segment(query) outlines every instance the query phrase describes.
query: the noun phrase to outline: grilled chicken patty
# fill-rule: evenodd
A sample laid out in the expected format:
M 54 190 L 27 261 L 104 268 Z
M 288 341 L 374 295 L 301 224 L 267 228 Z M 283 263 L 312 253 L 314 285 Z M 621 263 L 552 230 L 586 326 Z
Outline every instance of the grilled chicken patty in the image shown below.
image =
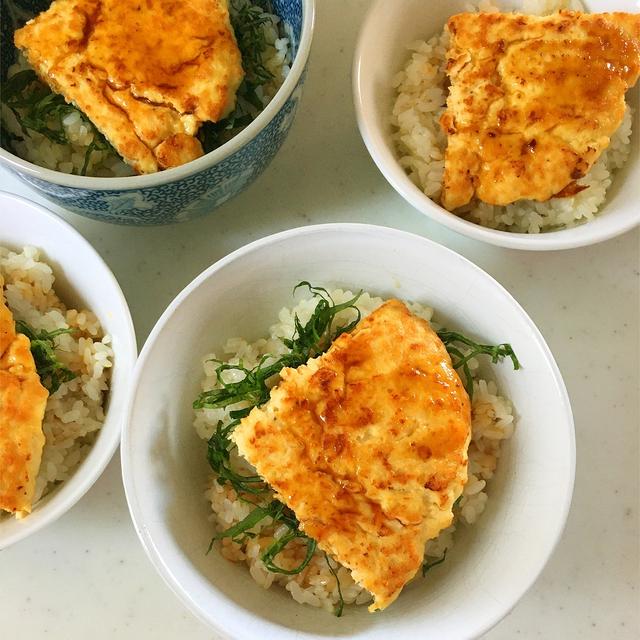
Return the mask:
M 0 509 L 14 513 L 29 513 L 32 507 L 36 478 L 39 470 L 45 439 L 42 429 L 42 423 L 49 392 L 41 384 L 30 348 L 30 340 L 24 335 L 16 333 L 13 315 L 4 302 L 2 294 L 2 279 L 0 276 Z
M 545 17 L 507 13 L 466 13 L 453 16 L 447 25 L 451 40 L 448 56 L 448 73 L 451 83 L 446 112 L 441 119 L 441 125 L 448 137 L 443 184 L 442 205 L 452 211 L 467 204 L 475 197 L 489 204 L 504 205 L 523 199 L 545 201 L 553 197 L 573 195 L 583 188 L 575 182 L 587 173 L 609 144 L 611 135 L 621 124 L 625 109 L 625 91 L 635 84 L 640 74 L 640 15 L 620 13 L 596 14 L 561 11 Z

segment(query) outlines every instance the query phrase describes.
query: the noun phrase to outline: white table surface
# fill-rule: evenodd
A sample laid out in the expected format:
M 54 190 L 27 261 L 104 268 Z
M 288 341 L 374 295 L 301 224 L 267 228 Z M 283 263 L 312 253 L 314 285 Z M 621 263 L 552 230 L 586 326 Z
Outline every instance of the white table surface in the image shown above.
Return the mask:
M 305 92 L 293 130 L 278 157 L 250 189 L 205 219 L 170 227 L 134 228 L 106 225 L 57 210 L 93 243 L 114 271 L 130 304 L 140 347 L 165 306 L 200 271 L 237 247 L 270 233 L 310 223 L 356 221 L 392 226 L 425 235 L 465 255 L 500 281 L 527 310 L 548 341 L 566 381 L 574 409 L 578 453 L 575 495 L 565 535 L 539 580 L 506 619 L 484 637 L 491 640 L 547 638 L 579 639 L 637 639 L 640 635 L 639 487 L 640 235 L 637 230 L 595 247 L 554 253 L 529 253 L 491 247 L 463 238 L 428 221 L 393 192 L 371 161 L 358 134 L 352 105 L 350 70 L 357 32 L 370 0 L 319 0 L 315 38 Z M 0 639 L 61 639 L 189 638 L 193 640 L 218 638 L 178 602 L 148 562 L 131 525 L 121 481 L 118 454 L 97 483 L 73 509 L 50 527 L 0 553 Z M 39 195 L 2 170 L 0 188 L 43 202 Z

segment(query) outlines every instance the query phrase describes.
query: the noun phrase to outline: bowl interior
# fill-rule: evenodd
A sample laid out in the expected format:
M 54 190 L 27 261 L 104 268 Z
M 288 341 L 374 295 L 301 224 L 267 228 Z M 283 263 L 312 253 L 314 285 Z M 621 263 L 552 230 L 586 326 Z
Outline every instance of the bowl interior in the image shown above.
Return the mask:
M 407 0 L 392 3 L 378 0 L 372 8 L 363 26 L 355 59 L 354 88 L 361 133 L 375 162 L 394 188 L 417 209 L 458 232 L 486 241 L 505 246 L 536 249 L 573 247 L 607 239 L 631 228 L 638 223 L 635 205 L 637 199 L 636 186 L 640 176 L 640 84 L 627 92 L 627 99 L 634 109 L 634 120 L 630 156 L 625 166 L 616 174 L 600 213 L 594 220 L 574 228 L 538 234 L 526 234 L 492 230 L 455 216 L 427 197 L 408 177 L 396 159 L 389 116 L 392 110 L 395 97 L 393 78 L 404 66 L 410 57 L 409 46 L 414 41 L 427 39 L 441 32 L 447 20 L 452 15 L 469 9 L 466 0 L 438 0 L 426 3 L 421 0 Z M 587 0 L 584 4 L 589 12 L 623 11 L 637 13 L 637 5 L 631 0 Z M 517 0 L 495 0 L 495 4 L 506 10 L 519 9 L 523 3 Z
M 571 497 L 574 467 L 573 425 L 566 391 L 551 355 L 531 321 L 508 293 L 483 272 L 455 253 L 419 237 L 384 228 L 361 225 L 325 225 L 286 232 L 250 245 L 211 267 L 178 296 L 153 330 L 139 361 L 122 450 L 125 487 L 136 528 L 151 559 L 172 588 L 193 611 L 210 624 L 237 638 L 273 637 L 284 638 L 304 637 L 407 638 L 428 632 L 433 637 L 470 637 L 483 631 L 505 615 L 538 575 L 562 530 Z M 476 526 L 456 532 L 456 543 L 444 564 L 408 586 L 398 600 L 384 613 L 372 615 L 362 608 L 349 608 L 343 619 L 295 602 L 278 587 L 265 591 L 253 583 L 245 567 L 227 562 L 215 552 L 205 555 L 213 531 L 209 506 L 202 494 L 208 477 L 205 444 L 194 434 L 191 403 L 200 389 L 201 357 L 234 335 L 253 340 L 266 334 L 280 307 L 292 304 L 292 287 L 303 279 L 322 286 L 341 286 L 433 305 L 439 320 L 490 342 L 511 342 L 524 367 L 515 373 L 507 363 L 494 367 L 493 374 L 503 392 L 513 400 L 519 418 L 516 434 L 504 452 L 497 476 L 491 484 L 489 506 Z
M 92 310 L 100 318 L 104 332 L 112 335 L 115 355 L 106 410 L 106 419 L 90 452 L 71 478 L 60 485 L 35 505 L 32 513 L 23 520 L 5 517 L 0 520 L 0 549 L 32 533 L 64 513 L 90 488 L 111 458 L 119 442 L 126 398 L 137 353 L 134 330 L 126 301 L 112 273 L 91 246 L 69 225 L 38 205 L 13 195 L 0 192 L 0 215 L 7 219 L 11 217 L 11 225 L 5 225 L 0 233 L 0 245 L 18 251 L 27 244 L 42 249 L 43 257 L 54 269 L 55 280 L 54 287 L 60 298 L 69 305 Z

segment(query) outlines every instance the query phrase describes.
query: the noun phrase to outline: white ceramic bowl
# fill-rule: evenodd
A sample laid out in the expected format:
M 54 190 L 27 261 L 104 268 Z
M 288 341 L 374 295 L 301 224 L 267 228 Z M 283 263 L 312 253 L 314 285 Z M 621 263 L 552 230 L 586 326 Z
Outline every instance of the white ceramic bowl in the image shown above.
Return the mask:
M 104 424 L 89 454 L 73 475 L 35 505 L 32 513 L 24 519 L 4 518 L 0 520 L 0 550 L 34 533 L 64 514 L 85 494 L 98 478 L 113 455 L 119 443 L 126 399 L 137 354 L 135 334 L 127 303 L 113 274 L 98 254 L 81 235 L 65 222 L 44 208 L 25 199 L 0 191 L 0 245 L 17 250 L 28 244 L 42 249 L 44 258 L 54 269 L 56 291 L 65 303 L 86 307 L 97 314 L 105 331 L 113 335 L 114 360 Z
M 460 255 L 423 238 L 387 228 L 352 224 L 331 224 L 296 229 L 265 238 L 236 251 L 207 269 L 179 294 L 159 320 L 146 343 L 137 365 L 121 450 L 125 488 L 135 528 L 153 564 L 172 589 L 193 612 L 217 630 L 237 639 L 274 638 L 281 640 L 348 637 L 361 639 L 474 638 L 500 620 L 535 581 L 561 534 L 571 501 L 575 456 L 573 422 L 565 387 L 547 345 L 525 312 L 499 284 Z M 350 608 L 340 620 L 324 611 L 297 604 L 280 587 L 265 591 L 252 581 L 245 566 L 230 563 L 216 553 L 205 554 L 213 532 L 209 505 L 202 495 L 209 475 L 205 443 L 195 435 L 191 404 L 200 389 L 202 355 L 220 347 L 229 336 L 244 336 L 252 341 L 265 334 L 282 306 L 291 305 L 293 285 L 304 279 L 321 286 L 338 285 L 428 303 L 446 323 L 492 343 L 511 342 L 524 367 L 516 373 L 506 362 L 493 369 L 497 382 L 516 407 L 519 422 L 514 438 L 505 448 L 497 475 L 491 484 L 489 506 L 476 526 L 456 532 L 456 544 L 445 564 L 408 586 L 389 610 L 372 616 L 363 608 Z
M 429 198 L 412 182 L 398 162 L 391 138 L 390 116 L 394 99 L 393 78 L 409 59 L 408 47 L 413 41 L 426 39 L 441 32 L 449 16 L 465 11 L 466 0 L 394 0 L 376 0 L 362 27 L 354 60 L 353 79 L 354 98 L 359 128 L 368 150 L 383 175 L 399 194 L 423 214 L 457 232 L 488 243 L 517 249 L 544 250 L 564 249 L 594 244 L 624 233 L 640 223 L 637 207 L 640 195 L 640 84 L 628 92 L 628 98 L 635 109 L 631 153 L 627 164 L 616 176 L 597 218 L 578 227 L 539 234 L 527 234 L 493 230 L 463 219 L 447 211 Z M 621 11 L 638 13 L 638 4 L 633 0 L 586 0 L 585 4 L 590 12 Z M 520 7 L 523 3 L 518 0 L 495 0 L 505 10 Z

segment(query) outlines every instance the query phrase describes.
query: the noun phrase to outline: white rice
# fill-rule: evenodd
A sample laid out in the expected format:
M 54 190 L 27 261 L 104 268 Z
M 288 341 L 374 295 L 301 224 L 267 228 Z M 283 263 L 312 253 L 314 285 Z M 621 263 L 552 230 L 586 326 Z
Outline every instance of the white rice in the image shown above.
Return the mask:
M 512 436 L 514 427 L 513 411 L 509 401 L 499 395 L 495 383 L 478 378 L 474 379 L 474 392 L 472 404 L 472 438 L 469 448 L 469 477 L 461 498 L 454 511 L 454 524 L 426 545 L 425 556 L 436 560 L 453 547 L 453 536 L 457 524 L 472 525 L 484 510 L 488 498 L 487 483 L 493 476 L 500 456 L 501 443 Z M 328 568 L 323 552 L 317 551 L 309 564 L 301 573 L 291 576 L 268 572 L 260 558 L 260 553 L 286 530 L 282 527 L 276 529 L 270 519 L 266 519 L 250 530 L 257 535 L 240 544 L 225 537 L 216 547 L 226 559 L 246 564 L 253 579 L 265 589 L 276 583 L 283 586 L 296 601 L 332 611 L 339 601 L 338 586 L 335 578 Z M 294 320 L 296 314 L 303 324 L 307 322 L 318 300 L 311 298 L 300 301 L 293 309 L 284 308 L 279 312 L 278 322 L 271 327 L 268 337 L 251 343 L 242 338 L 228 339 L 221 353 L 206 353 L 202 360 L 205 377 L 202 383 L 203 391 L 219 387 L 215 373 L 219 360 L 233 364 L 242 363 L 245 368 L 253 368 L 266 353 L 276 357 L 288 351 L 280 339 L 292 337 L 295 329 Z M 212 472 L 205 494 L 213 512 L 211 519 L 219 533 L 248 516 L 253 507 L 240 499 L 229 485 L 221 486 Z M 332 560 L 332 565 L 337 573 L 345 604 L 369 604 L 372 595 L 353 581 L 350 570 Z M 219 421 L 229 422 L 228 409 L 197 410 L 194 425 L 199 436 L 206 441 L 211 437 Z M 277 557 L 277 565 L 290 569 L 300 564 L 306 552 L 305 544 L 293 541 Z M 383 303 L 383 299 L 364 293 L 356 303 L 364 318 Z M 433 310 L 416 303 L 407 303 L 412 312 L 438 326 L 432 320 Z M 354 297 L 350 291 L 334 290 L 329 293 L 337 305 Z M 251 469 L 245 460 L 236 455 L 234 461 L 238 469 Z M 338 325 L 350 319 L 349 312 L 343 312 L 335 319 Z M 242 373 L 233 371 L 226 382 L 242 379 Z M 472 371 L 477 372 L 478 362 L 470 361 Z
M 1 119 L 8 132 L 18 139 L 12 140 L 12 151 L 22 158 L 43 167 L 69 174 L 81 174 L 85 162 L 87 150 L 94 140 L 94 129 L 84 114 L 76 109 L 63 118 L 62 126 L 70 144 L 59 144 L 50 140 L 45 136 L 30 129 L 25 131 L 10 108 L 1 103 Z M 265 36 L 266 47 L 262 55 L 262 61 L 265 67 L 273 76 L 268 83 L 258 88 L 256 92 L 264 108 L 274 96 L 288 74 L 292 61 L 291 32 L 289 26 L 283 23 L 277 15 L 263 12 L 262 16 L 266 21 L 261 27 Z M 90 155 L 86 169 L 86 175 L 100 177 L 118 177 L 135 175 L 134 171 L 113 149 L 104 151 L 94 150 Z M 19 55 L 16 63 L 8 68 L 7 79 L 19 72 L 31 68 L 23 56 Z M 233 11 L 245 5 L 254 6 L 252 0 L 232 0 L 229 10 Z M 260 111 L 247 104 L 247 109 L 254 119 Z M 243 127 L 233 129 L 228 139 L 238 134 Z
M 7 305 L 12 312 L 15 320 L 22 320 L 36 330 L 74 329 L 74 333 L 61 335 L 56 338 L 55 352 L 60 361 L 77 375 L 74 379 L 64 383 L 48 398 L 43 424 L 43 430 L 46 440 L 36 484 L 34 503 L 52 490 L 55 486 L 71 477 L 89 451 L 104 421 L 104 404 L 113 357 L 110 335 L 104 335 L 98 318 L 90 311 L 67 308 L 57 296 L 53 287 L 55 279 L 52 269 L 42 258 L 38 249 L 28 246 L 18 253 L 0 246 L 0 282 L 4 279 L 4 293 Z
M 429 197 L 436 201 L 440 199 L 444 169 L 444 157 L 447 139 L 438 122 L 445 109 L 448 90 L 445 68 L 449 38 L 445 31 L 426 41 L 418 41 L 408 45 L 412 55 L 403 70 L 396 75 L 393 84 L 397 92 L 391 120 L 394 131 L 393 138 L 400 163 L 412 181 Z M 622 123 L 612 137 L 610 145 L 585 177 L 577 182 L 589 187 L 573 197 L 553 198 L 546 202 L 524 200 L 505 206 L 494 206 L 476 200 L 455 213 L 467 219 L 487 227 L 515 232 L 534 233 L 575 226 L 594 218 L 604 201 L 615 172 L 624 165 L 630 153 L 630 140 L 632 124 L 632 110 L 628 105 Z M 543 15 L 562 9 L 585 10 L 579 0 L 523 0 L 522 12 Z M 489 0 L 468 4 L 467 11 L 499 12 L 499 6 Z

